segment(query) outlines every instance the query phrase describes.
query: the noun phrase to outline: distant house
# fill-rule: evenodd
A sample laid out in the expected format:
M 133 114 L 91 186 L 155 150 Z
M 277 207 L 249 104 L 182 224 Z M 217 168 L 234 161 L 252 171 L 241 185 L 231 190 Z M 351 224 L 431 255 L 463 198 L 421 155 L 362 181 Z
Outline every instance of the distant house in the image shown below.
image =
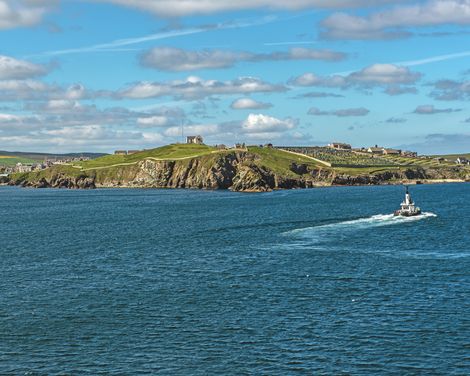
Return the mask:
M 113 153 L 116 155 L 127 155 L 127 151 L 125 150 L 117 150 Z
M 351 150 L 352 148 L 350 144 L 344 143 L 333 142 L 333 143 L 328 144 L 328 147 L 333 149 L 340 150 Z
M 194 144 L 201 145 L 203 144 L 203 140 L 202 136 L 198 135 L 196 136 L 187 136 L 187 144 Z
M 266 148 L 273 148 L 273 144 L 272 143 L 268 143 L 263 146 Z
M 33 164 L 27 164 L 17 163 L 15 168 L 15 172 L 24 173 L 31 172 L 33 169 Z
M 236 143 L 234 146 L 234 148 L 239 149 L 245 149 L 246 147 L 245 143 Z
M 462 157 L 458 157 L 456 161 L 457 164 L 465 165 L 469 165 L 470 164 L 470 160 L 466 159 L 468 158 Z
M 369 147 L 367 150 L 368 153 L 377 154 L 378 154 L 382 155 L 383 153 L 384 148 L 380 147 L 377 146 L 377 145 L 374 147 Z
M 384 148 L 383 150 L 383 154 L 388 155 L 401 155 L 401 150 L 395 149 Z
M 140 150 L 129 150 L 127 153 L 127 155 L 130 155 L 140 152 Z
M 224 144 L 220 144 L 216 145 L 216 148 L 219 150 L 226 150 L 227 148 L 228 147 Z
M 402 156 L 415 158 L 418 157 L 418 153 L 417 152 L 409 151 L 402 151 L 401 154 Z

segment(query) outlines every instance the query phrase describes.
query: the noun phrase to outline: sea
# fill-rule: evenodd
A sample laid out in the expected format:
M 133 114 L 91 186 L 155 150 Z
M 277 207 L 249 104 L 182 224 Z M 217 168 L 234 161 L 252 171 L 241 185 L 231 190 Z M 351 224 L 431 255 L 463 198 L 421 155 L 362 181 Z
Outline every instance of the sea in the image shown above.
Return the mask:
M 0 375 L 470 375 L 470 184 L 413 185 L 409 192 L 425 214 L 412 218 L 395 218 L 391 214 L 404 198 L 403 186 L 335 187 L 262 193 L 237 193 L 226 191 L 127 189 L 65 190 L 0 187 Z

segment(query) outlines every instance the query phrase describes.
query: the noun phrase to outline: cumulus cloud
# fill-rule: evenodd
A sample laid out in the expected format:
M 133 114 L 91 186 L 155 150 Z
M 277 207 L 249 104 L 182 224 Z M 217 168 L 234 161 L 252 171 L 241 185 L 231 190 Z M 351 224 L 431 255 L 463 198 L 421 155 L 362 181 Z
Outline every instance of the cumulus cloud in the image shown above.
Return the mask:
M 315 107 L 313 107 L 309 109 L 308 114 L 310 115 L 321 116 L 326 116 L 349 117 L 355 117 L 364 116 L 368 115 L 370 111 L 367 109 L 362 107 L 358 108 L 341 109 L 337 110 L 329 111 L 323 111 Z
M 458 112 L 462 110 L 460 109 L 455 109 L 451 108 L 439 109 L 437 108 L 433 105 L 419 105 L 413 112 L 413 113 L 421 115 L 431 115 L 441 113 L 447 113 Z
M 336 61 L 345 59 L 346 55 L 343 53 L 327 50 L 312 49 L 304 48 L 293 48 L 286 52 L 258 53 L 229 51 L 225 50 L 211 50 L 195 51 L 187 50 L 171 47 L 156 47 L 142 54 L 140 58 L 141 65 L 152 68 L 165 71 L 189 71 L 205 69 L 230 68 L 239 62 L 283 61 L 290 60 L 313 60 Z
M 373 13 L 367 16 L 356 16 L 345 13 L 336 13 L 330 16 L 322 22 L 323 31 L 322 36 L 326 38 L 335 39 L 388 39 L 405 37 L 411 34 L 403 29 L 409 27 L 422 27 L 440 25 L 466 25 L 470 24 L 470 1 L 466 0 L 431 0 L 426 2 L 409 5 L 397 6 L 391 9 Z
M 419 80 L 422 74 L 410 71 L 409 68 L 390 64 L 375 64 L 361 70 L 361 71 L 351 73 L 348 77 L 348 80 L 352 83 L 362 84 L 371 86 L 380 85 L 412 84 Z
M 59 0 L 0 0 L 0 29 L 7 29 L 32 26 L 40 22 L 45 14 L 52 9 L 53 6 L 59 2 Z
M 414 84 L 421 78 L 421 74 L 417 72 L 412 72 L 409 68 L 390 64 L 374 64 L 363 69 L 344 76 L 340 75 L 324 76 L 319 76 L 313 73 L 306 73 L 300 76 L 294 78 L 289 81 L 290 85 L 308 87 L 312 86 L 344 89 L 352 87 L 363 89 L 365 88 L 382 87 L 386 88 L 386 93 L 392 95 L 397 95 L 397 86 L 402 91 L 407 90 L 411 91 L 413 89 L 408 87 L 402 87 Z
M 455 100 L 465 100 L 470 98 L 470 81 L 468 80 L 459 81 L 455 80 L 444 79 L 433 83 L 432 85 L 434 88 L 430 95 L 434 98 L 438 100 L 448 101 Z
M 180 123 L 185 116 L 184 111 L 178 108 L 163 107 L 154 109 L 148 112 L 133 111 L 122 107 L 116 107 L 100 109 L 93 105 L 83 104 L 77 101 L 64 99 L 60 100 L 55 99 L 45 102 L 30 102 L 24 109 L 33 113 L 33 115 L 0 113 L 0 144 L 12 146 L 42 147 L 55 150 L 74 151 L 78 147 L 85 146 L 87 150 L 98 150 L 107 151 L 122 147 L 155 147 L 156 142 L 160 143 L 164 141 L 166 136 L 160 132 L 170 127 Z M 160 128 L 157 132 L 153 128 Z
M 32 63 L 27 61 L 21 60 L 16 59 L 8 56 L 0 55 L 0 80 L 7 80 L 26 79 L 33 78 L 39 76 L 45 75 L 49 70 L 44 66 Z
M 184 99 L 189 100 L 200 99 L 214 95 L 225 95 L 276 92 L 283 92 L 287 90 L 285 86 L 276 84 L 272 84 L 265 82 L 258 78 L 248 77 L 243 77 L 229 81 L 206 80 L 196 77 L 189 77 L 185 80 L 180 80 L 165 82 L 139 82 L 121 90 L 116 96 L 120 98 L 128 98 L 135 99 L 152 98 L 170 96 L 176 99 Z
M 32 100 L 43 101 L 54 99 L 66 99 L 75 100 L 89 98 L 95 98 L 99 97 L 112 96 L 112 92 L 100 91 L 95 92 L 87 90 L 82 84 L 76 84 L 66 87 L 50 84 L 38 80 L 28 79 L 24 80 L 0 80 L 0 101 Z
M 54 152 L 76 152 L 91 151 L 111 152 L 117 148 L 135 148 L 154 147 L 164 141 L 164 137 L 158 133 L 121 129 L 105 125 L 91 124 L 74 127 L 64 127 L 52 129 L 39 129 L 32 131 L 19 134 L 8 134 L 0 133 L 0 143 L 19 150 L 54 150 Z
M 260 114 L 250 114 L 245 121 L 242 121 L 241 128 L 244 133 L 260 133 L 279 132 L 283 132 L 295 128 L 297 121 L 293 119 L 289 118 L 285 119 L 280 119 L 266 115 Z
M 240 110 L 253 109 L 264 109 L 272 107 L 272 103 L 266 103 L 257 101 L 250 98 L 239 98 L 232 103 L 231 106 L 232 109 Z
M 417 94 L 418 90 L 414 87 L 405 87 L 397 85 L 391 85 L 384 90 L 384 94 L 385 93 L 391 96 L 394 96 L 406 94 Z
M 178 108 L 163 107 L 153 111 L 151 114 L 142 115 L 137 118 L 137 123 L 139 127 L 144 128 L 160 128 L 165 127 L 178 126 L 185 120 L 186 116 L 185 112 L 182 109 Z
M 240 0 L 236 1 L 206 0 L 187 0 L 183 1 L 165 0 L 94 0 L 98 2 L 109 2 L 149 12 L 159 16 L 176 17 L 200 14 L 210 14 L 220 12 L 236 11 L 263 8 L 275 10 L 298 10 L 312 8 L 338 9 L 372 5 L 374 6 L 388 3 L 392 3 L 392 0 L 292 0 L 288 1 L 282 0 Z

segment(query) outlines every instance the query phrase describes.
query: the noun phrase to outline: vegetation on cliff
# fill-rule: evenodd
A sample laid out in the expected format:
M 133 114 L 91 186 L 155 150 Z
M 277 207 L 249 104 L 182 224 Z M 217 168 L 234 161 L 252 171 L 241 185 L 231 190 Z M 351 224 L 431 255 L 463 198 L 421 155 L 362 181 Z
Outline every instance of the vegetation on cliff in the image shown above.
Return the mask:
M 155 149 L 147 150 L 129 155 L 109 155 L 92 160 L 56 166 L 41 171 L 11 175 L 10 184 L 42 188 L 49 187 L 81 188 L 112 187 L 185 188 L 214 189 L 231 189 L 235 191 L 266 191 L 274 189 L 305 188 L 323 185 L 353 185 L 398 183 L 402 181 L 453 180 L 470 180 L 470 169 L 451 165 L 397 164 L 389 167 L 341 168 L 328 167 L 311 157 L 273 148 L 253 147 L 242 149 L 218 150 L 217 148 L 201 145 L 174 144 Z

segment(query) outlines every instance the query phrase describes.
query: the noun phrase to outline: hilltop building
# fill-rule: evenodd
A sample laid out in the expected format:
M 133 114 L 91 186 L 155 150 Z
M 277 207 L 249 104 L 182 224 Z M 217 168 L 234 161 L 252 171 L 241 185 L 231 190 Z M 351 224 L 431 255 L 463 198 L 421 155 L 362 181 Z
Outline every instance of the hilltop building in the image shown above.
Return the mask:
M 409 151 L 402 151 L 401 154 L 402 156 L 414 158 L 418 157 L 418 153 L 417 152 Z
M 369 147 L 367 150 L 368 153 L 377 154 L 381 155 L 382 154 L 383 154 L 384 147 L 378 147 L 377 145 L 373 147 Z
M 459 157 L 456 159 L 456 163 L 458 164 L 465 165 L 470 165 L 470 160 L 466 159 L 468 158 L 463 157 Z
M 386 155 L 401 155 L 401 153 L 402 151 L 398 149 L 394 149 L 384 148 L 383 150 L 383 154 Z
M 196 136 L 187 136 L 187 144 L 193 144 L 202 145 L 204 144 L 202 136 L 198 135 Z
M 127 155 L 127 151 L 125 150 L 116 150 L 114 153 L 114 155 Z

